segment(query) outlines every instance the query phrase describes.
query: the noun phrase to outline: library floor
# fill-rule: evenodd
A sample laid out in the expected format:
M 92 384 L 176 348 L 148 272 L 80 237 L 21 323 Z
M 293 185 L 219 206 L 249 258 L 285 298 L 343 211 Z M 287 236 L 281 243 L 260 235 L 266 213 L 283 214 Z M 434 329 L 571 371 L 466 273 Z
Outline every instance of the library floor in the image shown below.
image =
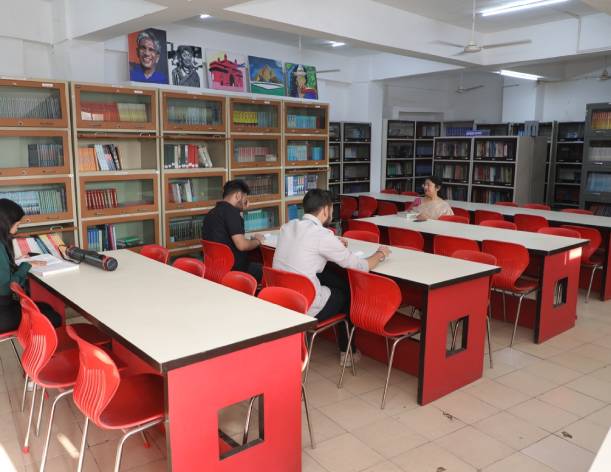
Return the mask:
M 611 423 L 611 306 L 594 299 L 584 305 L 583 294 L 578 307 L 579 317 L 576 328 L 541 345 L 532 344 L 532 331 L 520 330 L 513 349 L 508 348 L 511 325 L 494 322 L 493 327 L 494 369 L 486 368 L 482 379 L 425 407 L 416 405 L 416 379 L 398 371 L 393 372 L 386 410 L 379 408 L 386 366 L 368 359 L 361 359 L 356 377 L 346 375 L 344 389 L 337 390 L 338 360 L 331 343 L 320 341 L 316 349 L 307 385 L 317 448 L 310 449 L 305 423 L 303 430 L 303 472 L 441 472 L 516 472 L 574 472 L 587 471 Z M 42 437 L 33 437 L 30 455 L 21 452 L 27 416 L 19 411 L 22 377 L 11 347 L 4 342 L 0 347 L 2 374 L 0 378 L 0 470 L 4 472 L 38 470 L 36 462 L 40 459 Z M 69 401 L 62 401 L 60 406 L 46 470 L 50 472 L 75 470 L 83 417 Z M 149 435 L 155 439 L 147 450 L 136 435 L 126 443 L 122 471 L 166 471 L 164 436 L 155 428 Z M 85 472 L 112 470 L 118 434 L 102 431 L 91 425 Z M 223 429 L 240 438 L 244 412 L 242 408 L 229 411 L 222 418 Z

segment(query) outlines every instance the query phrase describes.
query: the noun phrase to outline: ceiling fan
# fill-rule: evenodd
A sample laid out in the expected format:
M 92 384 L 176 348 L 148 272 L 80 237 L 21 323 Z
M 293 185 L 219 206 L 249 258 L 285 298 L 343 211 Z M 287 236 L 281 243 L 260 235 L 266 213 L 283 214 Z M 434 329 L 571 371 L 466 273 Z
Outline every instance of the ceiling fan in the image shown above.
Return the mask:
M 590 80 L 594 79 L 600 81 L 606 81 L 611 79 L 611 75 L 609 72 L 607 64 L 607 58 L 605 55 L 603 68 L 600 74 L 592 75 L 581 76 L 572 78 L 555 80 L 553 79 L 539 79 L 537 83 L 549 83 L 570 82 L 582 80 Z
M 324 70 L 317 70 L 317 74 L 341 72 L 341 69 L 328 69 Z M 300 60 L 301 62 L 302 52 L 302 36 L 298 34 L 298 45 Z
M 464 87 L 463 84 L 463 74 L 461 71 L 460 76 L 460 80 L 458 88 L 454 91 L 456 92 L 454 93 L 461 94 L 475 90 L 484 87 L 484 85 L 478 85 L 470 87 Z
M 476 7 L 476 0 L 473 0 L 472 20 L 471 37 L 467 44 L 463 45 L 446 41 L 439 40 L 434 42 L 441 44 L 464 49 L 459 53 L 455 55 L 469 54 L 474 53 L 478 53 L 485 49 L 489 49 L 512 46 L 532 43 L 532 40 L 522 40 L 509 42 L 484 45 L 480 45 L 475 41 L 475 37 Z

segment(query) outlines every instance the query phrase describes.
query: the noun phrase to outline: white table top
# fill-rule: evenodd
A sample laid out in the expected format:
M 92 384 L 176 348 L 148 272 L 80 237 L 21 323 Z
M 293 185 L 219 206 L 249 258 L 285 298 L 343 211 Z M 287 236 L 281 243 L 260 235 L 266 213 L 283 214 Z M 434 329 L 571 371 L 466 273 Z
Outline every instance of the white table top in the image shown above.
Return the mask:
M 127 250 L 105 252 L 119 261 L 117 271 L 109 272 L 84 264 L 80 265 L 79 270 L 45 277 L 38 280 L 61 295 L 85 313 L 87 318 L 102 329 L 110 332 L 147 359 L 155 368 L 164 371 L 305 330 L 313 323 L 313 319 L 163 264 Z
M 428 234 L 452 236 L 470 239 L 478 241 L 489 240 L 494 240 L 520 244 L 524 246 L 531 252 L 543 254 L 551 254 L 586 245 L 589 240 L 547 235 L 538 233 L 510 230 L 474 225 L 432 220 L 417 222 L 407 218 L 404 213 L 396 215 L 378 216 L 360 219 L 360 221 L 367 221 L 383 227 L 394 227 L 408 229 Z
M 588 472 L 608 472 L 611 468 L 611 427 L 607 433 L 605 438 L 597 453 L 597 454 Z

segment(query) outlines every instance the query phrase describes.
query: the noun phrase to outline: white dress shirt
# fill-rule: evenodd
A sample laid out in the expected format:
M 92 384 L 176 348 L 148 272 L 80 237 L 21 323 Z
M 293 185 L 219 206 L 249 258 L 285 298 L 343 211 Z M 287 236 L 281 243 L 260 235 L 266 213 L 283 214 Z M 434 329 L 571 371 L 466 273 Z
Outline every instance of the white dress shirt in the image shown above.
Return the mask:
M 320 312 L 327 302 L 331 293 L 329 288 L 321 285 L 316 275 L 323 271 L 328 261 L 333 262 L 344 268 L 350 268 L 368 271 L 368 265 L 367 261 L 358 257 L 345 247 L 338 237 L 334 235 L 332 231 L 322 226 L 321 222 L 314 215 L 306 214 L 300 220 L 296 219 L 284 224 L 279 232 L 273 263 L 273 268 L 305 275 L 314 285 L 316 292 L 316 297 L 307 314 L 314 317 Z

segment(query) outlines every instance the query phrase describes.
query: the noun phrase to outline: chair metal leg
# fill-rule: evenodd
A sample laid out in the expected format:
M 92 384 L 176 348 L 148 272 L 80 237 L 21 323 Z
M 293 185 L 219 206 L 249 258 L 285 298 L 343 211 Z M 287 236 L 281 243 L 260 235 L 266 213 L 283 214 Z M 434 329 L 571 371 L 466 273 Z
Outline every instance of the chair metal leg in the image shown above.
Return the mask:
M 347 356 L 349 353 L 350 357 L 352 366 L 352 372 L 353 376 L 356 376 L 356 370 L 354 358 L 354 353 L 353 351 L 351 342 L 349 342 L 347 348 Z M 349 325 L 347 320 L 343 321 L 346 332 L 347 333 L 351 332 L 350 331 Z M 337 329 L 336 332 L 337 334 Z
M 385 337 L 385 341 L 387 357 L 387 362 L 389 362 L 390 358 L 390 353 L 389 338 Z
M 47 389 L 43 388 L 40 403 L 38 415 L 36 425 L 35 432 L 35 434 L 38 438 L 39 435 L 41 422 L 45 396 L 46 390 Z
M 401 341 L 410 337 L 412 335 L 406 335 L 401 337 L 394 339 L 391 349 L 390 357 L 388 365 L 386 380 L 382 398 L 381 409 L 385 408 L 386 397 L 389 384 L 390 374 L 391 376 L 393 362 L 396 348 L 397 344 Z
M 512 347 L 517 329 L 520 313 L 522 301 L 526 294 L 522 294 L 519 298 L 516 315 L 516 319 L 515 319 L 513 331 L 510 343 L 510 347 Z
M 25 402 L 27 389 L 28 383 L 29 378 L 27 374 L 25 376 L 23 391 L 22 394 L 22 399 L 21 404 L 20 411 L 23 412 L 25 407 Z
M 23 370 L 23 368 L 19 354 L 18 350 L 15 344 L 15 339 L 17 339 L 13 337 L 10 341 L 14 351 L 17 359 L 19 363 L 22 370 Z
M 338 388 L 342 388 L 343 379 L 345 371 L 347 356 L 344 359 L 344 364 L 343 362 L 340 378 L 338 384 Z M 354 325 L 350 331 L 350 332 L 348 340 L 348 345 L 350 346 L 351 344 L 355 329 Z
M 597 270 L 601 267 L 597 266 L 595 266 L 592 270 L 590 279 L 587 292 L 586 294 L 585 303 L 589 303 L 589 297 L 591 292 L 592 284 L 593 286 L 593 281 L 596 271 Z
M 308 347 L 308 357 L 310 361 L 305 369 L 303 382 L 305 383 L 307 380 L 308 375 L 311 362 L 314 343 L 316 337 L 318 333 L 315 330 L 312 334 Z
M 144 431 L 142 431 L 141 434 L 141 436 L 143 440 L 143 444 L 146 449 L 150 448 L 150 443 L 147 438 Z
M 36 394 L 38 386 L 35 383 L 32 395 L 32 401 L 30 407 L 29 417 L 27 429 L 23 447 L 22 448 L 23 453 L 29 453 L 29 440 L 34 411 L 35 406 Z
M 118 444 L 116 454 L 115 464 L 114 468 L 114 472 L 119 472 L 122 455 L 123 446 L 126 440 L 130 438 L 130 437 L 143 431 L 162 422 L 164 420 L 157 420 L 142 425 L 132 429 L 125 433 L 121 438 Z
M 243 441 L 242 443 L 243 445 L 247 443 L 248 439 L 249 430 L 252 411 L 253 410 L 254 402 L 256 397 L 252 397 L 249 402 L 244 430 L 243 437 Z
M 487 324 L 487 336 L 489 355 L 489 362 L 490 368 L 493 368 L 492 350 L 491 347 L 491 325 L 490 316 L 488 316 L 486 320 Z
M 314 449 L 315 447 L 314 437 L 313 435 L 310 417 L 307 396 L 304 384 L 302 384 L 302 395 L 304 403 L 307 424 L 310 438 L 311 448 Z
M 459 325 L 459 321 L 455 321 L 454 323 L 453 321 L 453 328 L 452 335 L 451 348 L 452 352 L 455 348 L 455 346 L 457 335 Z
M 89 423 L 89 419 L 86 415 L 84 426 L 79 455 L 79 459 L 77 468 L 77 472 L 82 472 L 83 465 L 84 461 L 85 451 L 87 439 L 88 429 Z
M 40 465 L 39 472 L 44 472 L 46 462 L 48 453 L 48 449 L 51 435 L 56 406 L 59 400 L 73 392 L 73 389 L 70 389 L 59 394 L 53 401 L 50 413 L 49 422 L 47 433 Z
M 504 322 L 508 321 L 507 320 L 506 311 L 506 303 L 505 292 L 501 292 L 502 294 L 503 313 Z

